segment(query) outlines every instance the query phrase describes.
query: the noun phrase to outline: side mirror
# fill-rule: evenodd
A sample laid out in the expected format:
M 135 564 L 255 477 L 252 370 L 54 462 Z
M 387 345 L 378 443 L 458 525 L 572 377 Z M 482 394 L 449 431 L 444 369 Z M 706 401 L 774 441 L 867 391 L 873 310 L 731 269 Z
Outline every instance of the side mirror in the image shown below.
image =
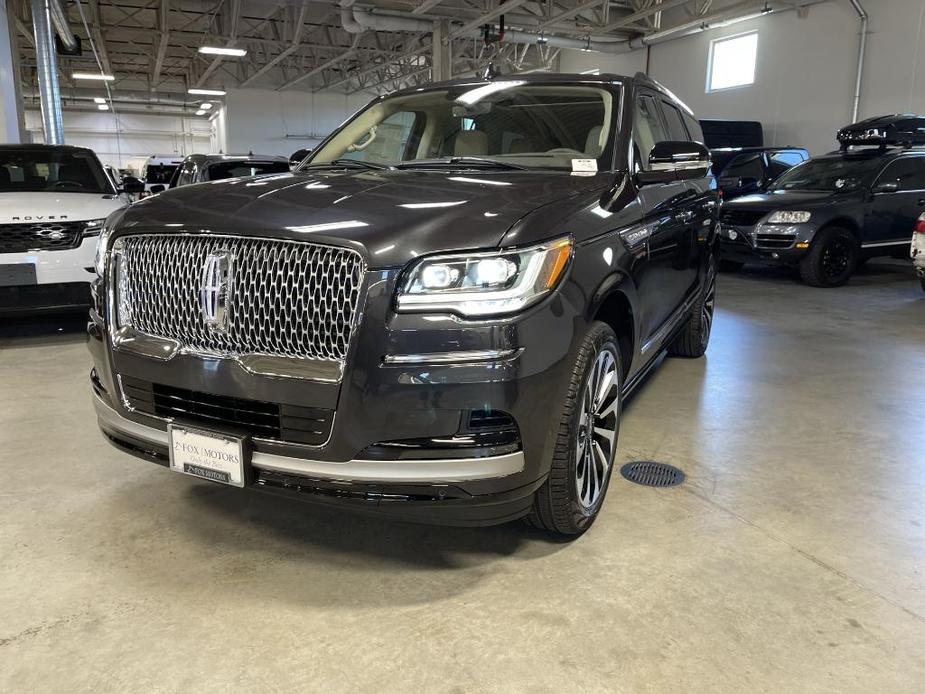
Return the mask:
M 153 195 L 161 193 L 168 189 L 164 184 L 156 184 L 151 186 L 149 193 Z
M 874 193 L 891 193 L 899 191 L 899 185 L 898 181 L 892 180 L 878 182 L 873 188 L 871 192 Z
M 125 176 L 122 181 L 121 192 L 132 194 L 138 194 L 144 192 L 145 188 L 145 184 L 137 178 L 129 176 Z
M 648 170 L 637 172 L 636 177 L 638 185 L 646 185 L 666 183 L 705 177 L 711 165 L 711 157 L 708 149 L 703 144 L 687 141 L 666 141 L 655 144 L 648 157 Z

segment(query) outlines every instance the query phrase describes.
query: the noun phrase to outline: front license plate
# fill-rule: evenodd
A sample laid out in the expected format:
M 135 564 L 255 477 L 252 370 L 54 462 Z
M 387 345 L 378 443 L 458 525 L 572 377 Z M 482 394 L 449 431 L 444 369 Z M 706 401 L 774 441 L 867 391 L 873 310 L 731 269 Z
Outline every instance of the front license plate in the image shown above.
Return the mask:
M 30 263 L 18 263 L 16 264 L 0 264 L 0 286 L 24 286 L 35 285 L 37 282 L 36 269 L 34 264 Z
M 204 479 L 238 487 L 245 486 L 244 446 L 243 439 L 227 435 L 186 428 L 181 426 L 169 425 L 170 447 L 170 466 L 172 470 Z

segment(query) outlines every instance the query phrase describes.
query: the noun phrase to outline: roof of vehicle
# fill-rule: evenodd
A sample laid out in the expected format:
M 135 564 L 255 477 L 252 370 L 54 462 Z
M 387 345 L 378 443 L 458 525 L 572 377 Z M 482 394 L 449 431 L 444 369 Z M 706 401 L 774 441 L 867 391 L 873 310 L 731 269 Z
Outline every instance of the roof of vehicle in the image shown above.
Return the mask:
M 89 148 L 85 147 L 70 145 L 58 145 L 35 143 L 24 143 L 20 144 L 10 143 L 0 144 L 0 151 L 30 150 L 47 151 L 78 151 L 93 154 L 93 150 Z
M 187 161 L 208 164 L 223 162 L 270 162 L 289 163 L 289 158 L 284 156 L 272 155 L 248 154 L 191 154 L 184 158 L 183 162 Z

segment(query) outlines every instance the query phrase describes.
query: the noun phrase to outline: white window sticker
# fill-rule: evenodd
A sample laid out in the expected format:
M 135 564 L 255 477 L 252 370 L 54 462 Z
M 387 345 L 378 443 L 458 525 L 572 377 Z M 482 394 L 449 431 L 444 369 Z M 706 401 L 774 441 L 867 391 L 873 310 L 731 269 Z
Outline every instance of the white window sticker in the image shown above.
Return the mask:
M 572 167 L 572 172 L 597 172 L 597 159 L 571 159 Z

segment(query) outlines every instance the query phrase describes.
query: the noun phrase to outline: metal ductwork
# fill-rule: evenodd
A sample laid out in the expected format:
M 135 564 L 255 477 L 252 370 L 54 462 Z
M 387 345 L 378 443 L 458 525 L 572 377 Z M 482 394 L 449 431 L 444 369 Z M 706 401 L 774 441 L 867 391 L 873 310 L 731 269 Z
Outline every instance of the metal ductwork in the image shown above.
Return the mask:
M 408 17 L 400 17 L 373 13 L 353 7 L 353 0 L 341 0 L 341 16 L 343 28 L 350 33 L 361 33 L 368 30 L 379 31 L 433 32 L 434 22 Z M 515 30 L 505 30 L 504 43 L 537 44 L 544 44 L 554 47 L 608 53 L 622 53 L 629 49 L 624 48 L 626 41 L 597 41 L 590 38 L 584 39 L 569 38 Z M 478 38 L 482 36 L 482 29 L 476 26 L 467 35 Z
M 860 18 L 860 34 L 855 87 L 853 99 L 852 114 L 852 123 L 858 122 L 859 106 L 862 85 L 863 67 L 864 69 L 869 17 L 866 11 L 858 0 L 849 0 Z
M 57 33 L 64 48 L 68 51 L 73 51 L 77 49 L 78 45 L 78 41 L 68 25 L 67 16 L 60 0 L 48 0 L 48 4 L 53 25 Z
M 64 131 L 61 107 L 61 96 L 57 68 L 57 60 L 52 29 L 52 8 L 53 0 L 31 0 L 38 82 L 41 102 L 41 110 L 46 144 L 64 144 Z

